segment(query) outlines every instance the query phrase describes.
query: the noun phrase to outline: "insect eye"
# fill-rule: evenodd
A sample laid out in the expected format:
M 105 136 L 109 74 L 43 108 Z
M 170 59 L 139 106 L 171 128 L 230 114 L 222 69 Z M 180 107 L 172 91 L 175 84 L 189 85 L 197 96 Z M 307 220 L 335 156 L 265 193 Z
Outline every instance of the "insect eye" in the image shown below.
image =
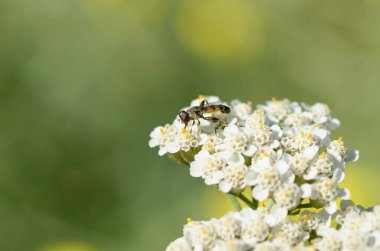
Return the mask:
M 185 123 L 190 121 L 190 118 L 188 113 L 184 111 L 181 111 L 179 114 L 180 119 L 184 122 L 185 122 Z

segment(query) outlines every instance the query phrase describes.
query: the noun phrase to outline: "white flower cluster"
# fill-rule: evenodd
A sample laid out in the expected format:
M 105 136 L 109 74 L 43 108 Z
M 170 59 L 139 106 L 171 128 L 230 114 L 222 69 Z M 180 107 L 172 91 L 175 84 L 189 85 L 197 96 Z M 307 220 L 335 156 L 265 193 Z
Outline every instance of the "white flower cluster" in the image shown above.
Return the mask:
M 287 100 L 279 100 L 273 99 L 264 105 L 258 105 L 256 109 L 252 108 L 250 103 L 245 103 L 235 100 L 229 104 L 221 101 L 216 96 L 205 96 L 192 101 L 189 107 L 184 108 L 185 111 L 194 106 L 200 106 L 203 100 L 208 101 L 207 106 L 214 104 L 221 104 L 229 107 L 231 112 L 227 114 L 215 109 L 204 109 L 205 114 L 195 114 L 187 125 L 177 116 L 173 123 L 158 127 L 150 134 L 150 147 L 159 147 L 159 155 L 167 154 L 179 161 L 190 165 L 190 175 L 194 177 L 201 177 L 207 185 L 217 186 L 221 192 L 237 195 L 241 194 L 247 187 L 252 189 L 252 203 L 259 201 L 273 200 L 278 208 L 286 213 L 303 206 L 305 202 L 316 208 L 324 207 L 327 213 L 332 214 L 337 211 L 336 199 L 349 199 L 350 194 L 348 190 L 340 188 L 339 184 L 344 178 L 346 162 L 356 161 L 358 157 L 358 151 L 347 151 L 342 138 L 330 140 L 330 130 L 337 128 L 340 124 L 339 120 L 333 117 L 327 105 L 319 103 L 312 105 L 301 104 Z M 212 117 L 217 119 L 219 123 L 211 122 L 203 117 Z
M 239 212 L 230 212 L 218 219 L 212 219 L 209 221 L 195 221 L 189 220 L 183 230 L 183 236 L 169 244 L 166 251 L 185 251 L 189 250 L 206 251 L 223 251 L 232 250 L 239 251 L 254 250 L 259 251 L 264 250 L 268 251 L 290 250 L 309 251 L 313 250 L 328 251 L 339 251 L 380 250 L 380 205 L 367 210 L 353 205 L 345 206 L 346 200 L 341 205 L 342 210 L 334 214 L 339 228 L 332 228 L 332 216 L 323 211 L 316 213 L 304 211 L 300 214 L 298 219 L 290 218 L 280 220 L 273 225 L 268 222 L 268 218 L 273 217 L 273 209 L 271 213 L 266 207 L 260 207 L 256 210 L 245 208 Z
M 316 232 L 319 237 L 314 240 L 314 243 L 319 250 L 329 250 L 336 251 L 345 250 L 349 251 L 354 250 L 380 250 L 380 205 L 365 210 L 363 207 L 355 205 L 352 201 L 346 201 L 342 200 L 341 205 L 341 210 L 334 214 L 338 227 L 339 228 L 334 228 L 326 226 L 319 227 Z

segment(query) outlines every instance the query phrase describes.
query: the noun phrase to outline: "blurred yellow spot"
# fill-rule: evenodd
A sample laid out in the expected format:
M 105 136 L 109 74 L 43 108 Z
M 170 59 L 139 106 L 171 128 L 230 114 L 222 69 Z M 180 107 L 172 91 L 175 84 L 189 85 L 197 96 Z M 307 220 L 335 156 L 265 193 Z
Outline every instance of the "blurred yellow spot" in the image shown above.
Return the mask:
M 234 63 L 251 58 L 258 49 L 261 36 L 260 26 L 261 26 L 255 7 L 252 2 L 244 0 L 185 0 L 179 8 L 175 22 L 175 30 L 180 41 L 184 44 L 185 48 L 202 58 L 215 63 Z
M 312 137 L 312 136 L 309 132 L 307 135 L 307 139 L 309 139 L 309 141 Z
M 277 102 L 277 101 L 276 97 L 272 97 L 272 101 L 273 103 Z
M 340 144 L 341 143 L 343 142 L 343 139 L 341 135 L 338 140 Z
M 259 122 L 259 128 L 262 129 L 263 129 L 263 123 L 261 122 Z
M 164 132 L 166 131 L 162 128 L 160 128 L 161 135 L 162 134 L 166 133 Z
M 258 204 L 259 207 L 265 207 L 265 201 L 259 201 Z
M 88 244 L 73 242 L 61 242 L 59 243 L 54 243 L 46 246 L 40 249 L 39 251 L 98 251 L 98 249 L 96 249 L 92 246 Z
M 300 132 L 301 137 L 304 137 L 305 135 L 303 131 Z
M 365 207 L 369 207 L 379 203 L 380 199 L 380 194 L 378 191 L 378 183 L 380 175 L 379 169 L 369 167 L 356 164 L 348 164 L 346 168 L 346 173 L 344 181 L 339 185 L 342 187 L 349 188 L 351 195 L 351 199 L 357 204 L 363 205 Z
M 193 221 L 192 218 L 188 217 L 186 220 L 188 224 L 189 223 Z
M 326 152 L 324 151 L 322 151 L 321 156 L 324 160 L 326 157 Z
M 259 111 L 259 115 L 262 116 L 263 115 L 263 111 L 260 107 Z

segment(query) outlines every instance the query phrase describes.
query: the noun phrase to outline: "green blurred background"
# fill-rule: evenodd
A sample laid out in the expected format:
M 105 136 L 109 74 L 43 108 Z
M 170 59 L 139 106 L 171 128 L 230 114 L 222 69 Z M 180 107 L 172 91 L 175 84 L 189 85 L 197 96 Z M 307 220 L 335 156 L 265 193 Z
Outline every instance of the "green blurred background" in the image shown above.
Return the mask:
M 0 250 L 73 251 L 163 250 L 166 245 L 180 235 L 186 218 L 203 219 L 221 215 L 230 209 L 229 201 L 213 188 L 206 187 L 200 179 L 191 178 L 185 167 L 157 155 L 157 149 L 148 148 L 149 133 L 156 126 L 171 122 L 178 110 L 200 94 L 218 95 L 225 100 L 238 99 L 260 104 L 273 96 L 311 103 L 326 102 L 343 124 L 333 136 L 343 136 L 347 146 L 361 150 L 361 161 L 348 167 L 345 185 L 351 190 L 354 201 L 369 206 L 380 201 L 379 185 L 380 171 L 378 167 L 380 131 L 380 0 L 321 0 L 317 1 L 237 0 L 0 0 Z

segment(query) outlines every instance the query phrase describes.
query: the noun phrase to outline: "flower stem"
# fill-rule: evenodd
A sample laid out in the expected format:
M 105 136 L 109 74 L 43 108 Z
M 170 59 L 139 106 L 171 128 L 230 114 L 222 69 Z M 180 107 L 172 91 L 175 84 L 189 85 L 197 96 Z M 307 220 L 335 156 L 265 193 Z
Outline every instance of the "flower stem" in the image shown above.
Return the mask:
M 251 201 L 241 193 L 237 195 L 238 198 L 245 202 L 245 204 L 246 204 L 253 209 L 257 209 L 258 205 L 257 201 L 253 200 L 254 201 Z
M 237 194 L 233 193 L 230 193 L 228 194 L 230 198 L 232 201 L 231 197 L 232 198 L 237 202 L 236 197 L 243 201 L 247 206 L 253 209 L 257 209 L 258 204 L 256 200 L 251 201 L 241 193 Z
M 236 210 L 240 211 L 242 208 L 237 199 L 235 196 L 235 195 L 232 194 L 228 194 L 228 196 L 231 202 L 235 208 Z
M 311 208 L 314 206 L 310 203 L 306 203 L 304 204 L 300 204 L 297 208 L 297 209 L 306 208 Z

